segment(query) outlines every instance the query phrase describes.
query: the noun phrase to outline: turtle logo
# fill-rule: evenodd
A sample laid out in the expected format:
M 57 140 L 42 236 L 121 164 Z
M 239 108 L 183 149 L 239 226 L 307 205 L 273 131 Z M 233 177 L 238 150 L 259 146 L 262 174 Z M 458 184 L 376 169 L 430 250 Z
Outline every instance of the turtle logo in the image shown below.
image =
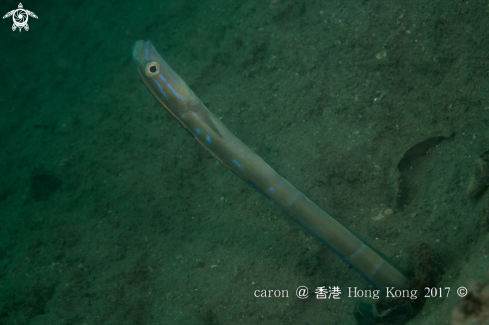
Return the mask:
M 14 10 L 10 11 L 3 16 L 3 19 L 7 18 L 11 16 L 13 17 L 13 20 L 12 31 L 16 31 L 17 27 L 20 33 L 23 27 L 27 32 L 29 29 L 29 27 L 27 23 L 28 19 L 28 16 L 30 16 L 37 19 L 38 17 L 31 11 L 30 11 L 23 9 L 23 7 L 22 3 L 19 3 L 18 7 L 19 8 Z

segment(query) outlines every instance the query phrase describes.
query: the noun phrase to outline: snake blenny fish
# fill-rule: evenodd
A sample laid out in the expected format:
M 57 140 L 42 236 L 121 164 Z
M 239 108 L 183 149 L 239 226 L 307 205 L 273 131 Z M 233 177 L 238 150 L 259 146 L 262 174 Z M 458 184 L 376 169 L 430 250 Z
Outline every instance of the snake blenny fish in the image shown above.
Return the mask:
M 142 79 L 148 88 L 156 98 L 194 137 L 199 143 L 224 165 L 274 202 L 313 235 L 323 244 L 329 247 L 373 284 L 385 295 L 387 288 L 406 289 L 409 283 L 408 274 L 385 256 L 356 235 L 348 228 L 320 207 L 280 175 L 224 126 L 206 107 L 187 85 L 179 75 L 173 71 L 156 50 L 151 42 L 139 40 L 133 46 L 132 55 L 138 71 Z

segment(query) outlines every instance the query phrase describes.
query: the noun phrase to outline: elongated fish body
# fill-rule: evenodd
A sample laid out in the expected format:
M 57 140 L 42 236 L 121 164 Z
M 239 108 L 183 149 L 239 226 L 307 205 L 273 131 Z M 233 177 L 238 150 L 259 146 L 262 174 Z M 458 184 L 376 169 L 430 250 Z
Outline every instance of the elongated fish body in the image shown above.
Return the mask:
M 225 127 L 205 106 L 186 84 L 179 75 L 174 72 L 158 53 L 151 43 L 140 40 L 133 45 L 133 58 L 142 79 L 148 88 L 158 100 L 195 138 L 206 149 L 223 164 L 273 201 L 319 240 L 324 244 L 328 246 L 385 294 L 387 287 L 393 287 L 406 290 L 409 282 L 407 274 L 386 257 L 357 236 L 353 232 L 315 203 L 276 172 L 272 168 Z

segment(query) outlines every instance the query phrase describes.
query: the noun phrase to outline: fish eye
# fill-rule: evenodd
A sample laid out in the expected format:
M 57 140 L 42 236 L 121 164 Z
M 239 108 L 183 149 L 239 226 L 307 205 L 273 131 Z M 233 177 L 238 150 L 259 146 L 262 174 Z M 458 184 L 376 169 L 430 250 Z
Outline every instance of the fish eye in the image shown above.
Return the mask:
M 147 63 L 145 67 L 145 72 L 146 76 L 151 77 L 153 77 L 159 74 L 160 74 L 160 67 L 159 63 L 155 61 L 150 61 L 152 62 Z

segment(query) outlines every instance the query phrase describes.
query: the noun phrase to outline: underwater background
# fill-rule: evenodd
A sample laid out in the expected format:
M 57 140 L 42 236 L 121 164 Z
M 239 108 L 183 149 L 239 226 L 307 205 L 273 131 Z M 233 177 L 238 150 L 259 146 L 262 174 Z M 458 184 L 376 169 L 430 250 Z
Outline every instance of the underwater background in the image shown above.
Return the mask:
M 489 313 L 489 191 L 489 7 L 487 1 L 224 1 L 102 1 L 80 0 L 65 2 L 47 0 L 21 3 L 39 18 L 28 17 L 29 30 L 12 31 L 12 16 L 0 20 L 0 324 L 358 324 L 357 303 L 373 299 L 347 298 L 348 288 L 373 289 L 370 283 L 268 200 L 237 177 L 201 147 L 153 97 L 139 77 L 131 58 L 131 46 L 139 39 L 150 40 L 162 56 L 221 121 L 275 170 L 408 272 L 428 274 L 430 286 L 452 289 L 448 297 L 426 298 L 409 319 L 407 324 L 487 324 Z M 301 284 L 310 288 L 340 286 L 342 299 L 298 299 L 294 293 Z M 255 290 L 288 290 L 290 298 L 256 298 Z M 0 3 L 1 15 L 18 8 L 18 2 L 8 0 Z M 469 287 L 469 299 L 462 300 L 455 292 L 459 286 Z M 380 324 L 386 321 L 380 317 L 364 323 Z

